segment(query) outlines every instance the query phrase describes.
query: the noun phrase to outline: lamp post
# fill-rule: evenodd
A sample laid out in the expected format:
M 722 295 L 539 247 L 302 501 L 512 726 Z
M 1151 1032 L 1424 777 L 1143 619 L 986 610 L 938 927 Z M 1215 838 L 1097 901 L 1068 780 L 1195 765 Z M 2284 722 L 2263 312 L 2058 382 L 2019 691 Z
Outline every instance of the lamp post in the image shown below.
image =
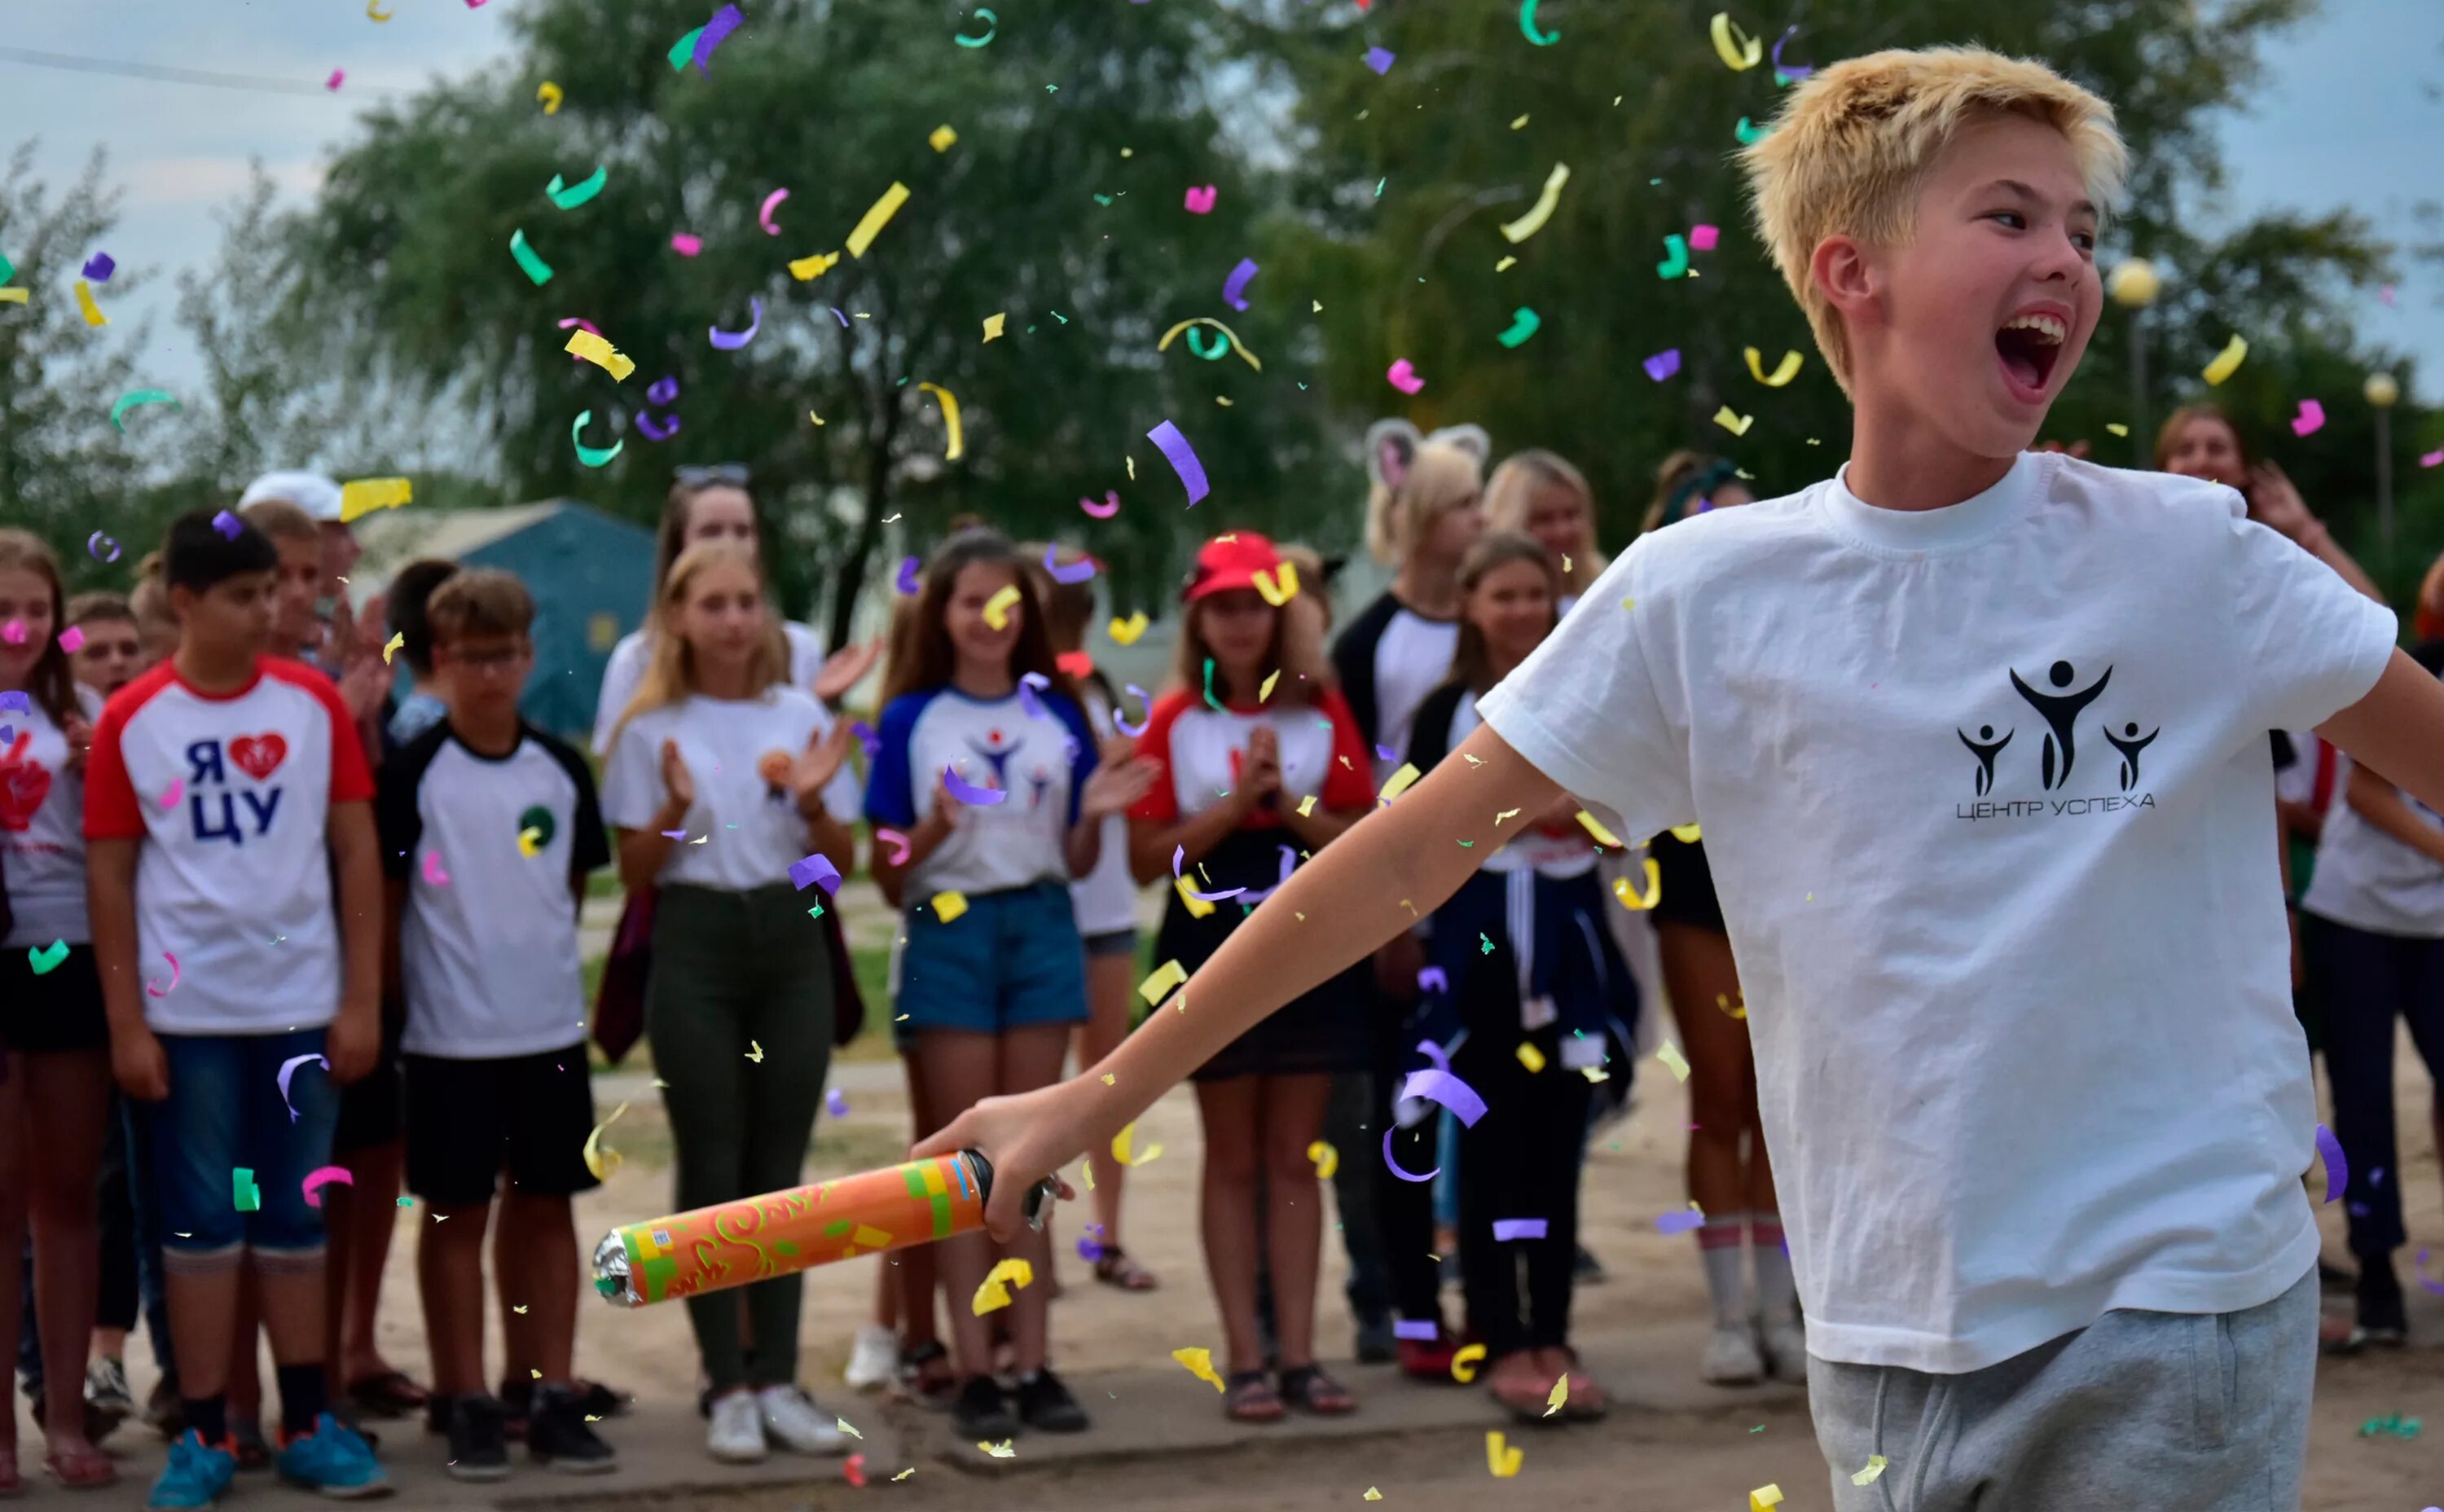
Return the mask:
M 2143 258 L 2132 257 L 2114 267 L 2105 284 L 2109 295 L 2129 313 L 2129 343 L 2131 358 L 2133 420 L 2132 434 L 2137 465 L 2144 469 L 2151 464 L 2146 366 L 2148 330 L 2144 314 L 2160 290 L 2160 278 L 2151 263 Z
M 2370 374 L 2363 383 L 2363 396 L 2374 410 L 2376 443 L 2376 469 L 2380 542 L 2389 554 L 2394 541 L 2393 482 L 2389 414 L 2400 396 L 2398 381 L 2388 373 L 2379 371 Z

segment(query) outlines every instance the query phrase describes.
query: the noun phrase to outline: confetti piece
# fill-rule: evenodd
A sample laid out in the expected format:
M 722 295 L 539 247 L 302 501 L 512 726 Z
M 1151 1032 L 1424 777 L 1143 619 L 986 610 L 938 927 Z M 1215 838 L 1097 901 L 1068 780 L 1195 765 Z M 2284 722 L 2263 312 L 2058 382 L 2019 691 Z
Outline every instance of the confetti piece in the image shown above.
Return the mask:
M 979 1316 L 1009 1306 L 1013 1300 L 1012 1292 L 1029 1285 L 1033 1279 L 1031 1264 L 1026 1259 L 1012 1257 L 1000 1260 L 978 1287 L 972 1300 L 972 1314 Z
M 1651 379 L 1657 382 L 1664 381 L 1678 372 L 1681 365 L 1681 357 L 1678 349 L 1675 348 L 1660 352 L 1644 360 L 1642 365 Z
M 789 197 L 791 192 L 786 188 L 778 188 L 768 194 L 759 207 L 757 223 L 770 235 L 780 235 L 780 229 L 772 220 L 772 213 L 779 204 Z
M 989 342 L 1003 336 L 1005 332 L 1006 312 L 997 312 L 985 318 L 983 324 L 983 342 Z
M 63 652 L 71 655 L 75 653 L 83 645 L 85 637 L 81 627 L 71 626 L 57 636 L 57 641 Z
M 1213 1366 L 1211 1349 L 1199 1347 L 1175 1349 L 1170 1356 L 1184 1367 L 1196 1379 L 1210 1384 L 1220 1393 L 1227 1390 L 1225 1381 Z
M 1409 1172 L 1400 1166 L 1393 1154 L 1392 1146 L 1398 1129 L 1387 1128 L 1384 1133 L 1381 1150 L 1383 1163 L 1395 1176 L 1405 1182 L 1420 1184 L 1434 1180 L 1440 1172 L 1439 1166 L 1420 1174 Z
M 735 4 L 727 4 L 695 34 L 690 56 L 701 74 L 705 73 L 711 55 L 741 24 L 742 18 Z
M 327 1071 L 329 1062 L 324 1056 L 317 1054 L 306 1054 L 289 1058 L 283 1062 L 276 1073 L 276 1084 L 293 1123 L 298 1121 L 299 1116 L 290 1097 L 290 1082 L 298 1069 L 310 1062 L 321 1065 Z
M 713 347 L 724 350 L 737 350 L 746 346 L 759 331 L 762 312 L 760 298 L 750 296 L 751 323 L 745 330 L 737 332 L 726 331 L 716 326 L 709 327 L 709 341 Z
M 107 319 L 99 307 L 94 298 L 91 286 L 87 281 L 81 279 L 74 284 L 75 294 L 84 320 L 89 326 L 99 327 L 108 324 Z
M 1439 967 L 1426 967 L 1417 972 L 1417 986 L 1420 993 L 1448 992 L 1450 988 L 1447 973 Z
M 157 801 L 158 804 L 164 811 L 175 809 L 183 796 L 184 788 L 183 779 L 175 777 Z
M 311 1171 L 303 1178 L 301 1188 L 304 1200 L 308 1207 L 319 1208 L 323 1206 L 322 1188 L 334 1182 L 353 1186 L 353 1176 L 343 1166 L 326 1165 Z
M 843 1479 L 855 1488 L 863 1488 L 867 1484 L 865 1473 L 865 1455 L 861 1452 L 848 1454 L 843 1463 Z M 861 1439 L 862 1435 L 842 1419 L 836 1419 L 837 1426 L 842 1430 Z
M 1535 20 L 1538 0 L 1523 0 L 1519 15 L 1519 26 L 1528 42 L 1537 46 L 1551 46 L 1562 40 L 1559 31 L 1545 32 L 1538 29 Z
M 1362 1500 L 1370 1502 L 1377 1502 L 1382 1500 L 1382 1495 L 1377 1487 L 1370 1486 L 1364 1494 Z M 2436 1512 L 2436 1509 L 2429 1509 L 2429 1512 Z
M 1463 1347 L 1454 1353 L 1451 1366 L 1453 1379 L 1462 1384 L 1471 1383 L 1476 1375 L 1475 1364 L 1485 1359 L 1489 1352 L 1487 1346 L 1481 1343 L 1472 1343 Z
M 1173 421 L 1166 419 L 1147 433 L 1148 439 L 1154 442 L 1164 453 L 1186 490 L 1190 507 L 1208 496 L 1210 489 L 1204 467 L 1190 443 Z
M 342 523 L 351 523 L 365 515 L 381 509 L 399 507 L 412 502 L 413 490 L 411 479 L 403 477 L 351 479 L 342 485 Z
M 842 882 L 842 877 L 835 865 L 822 854 L 812 854 L 789 865 L 787 875 L 795 890 L 803 892 L 808 887 L 819 885 L 828 894 L 837 894 Z
M 978 1441 L 978 1448 L 993 1458 L 1002 1459 L 1014 1458 L 1014 1450 L 1011 1441 L 1007 1440 L 997 1446 L 985 1441 Z
M 589 409 L 580 413 L 571 425 L 571 440 L 578 459 L 584 467 L 597 468 L 607 466 L 624 448 L 624 440 L 617 440 L 607 449 L 590 448 L 578 439 L 581 432 L 591 422 L 592 413 Z
M 2325 422 L 2325 414 L 2320 401 L 2312 398 L 2300 400 L 2297 415 L 2290 423 L 2296 436 L 2305 437 L 2322 428 Z
M 865 212 L 851 231 L 844 247 L 852 258 L 861 259 L 879 232 L 910 196 L 910 192 L 905 185 L 895 180 Z
M 536 98 L 542 104 L 544 112 L 546 116 L 554 115 L 561 106 L 565 98 L 564 91 L 554 83 L 546 81 L 538 86 Z
M 824 1105 L 826 1114 L 835 1118 L 843 1118 L 849 1116 L 850 1106 L 842 1089 L 836 1087 L 828 1090 Z
M 943 784 L 952 796 L 963 803 L 980 807 L 996 806 L 1008 801 L 1009 793 L 1004 789 L 984 787 L 965 782 L 954 767 L 946 765 L 943 771 Z
M 1135 1124 L 1133 1120 L 1114 1136 L 1110 1146 L 1114 1159 L 1123 1167 L 1133 1167 L 1150 1164 L 1161 1154 L 1163 1148 L 1160 1144 L 1151 1144 L 1142 1152 L 1133 1155 L 1131 1152 Z
M 1664 238 L 1667 258 L 1656 265 L 1657 275 L 1664 280 L 1676 279 L 1687 273 L 1689 268 L 1689 248 L 1684 238 L 1679 233 L 1671 233 Z
M 1224 348 L 1216 346 L 1210 351 L 1202 347 L 1193 328 L 1198 326 L 1211 326 L 1228 339 L 1229 349 L 1234 351 L 1255 370 L 1262 371 L 1262 363 L 1231 329 L 1217 320 L 1208 317 L 1195 317 L 1175 323 L 1157 341 L 1157 352 L 1165 351 L 1173 340 L 1184 331 L 1189 333 L 1188 344 L 1191 351 L 1209 360 L 1218 360 Z
M 245 527 L 243 522 L 228 510 L 224 509 L 215 513 L 212 523 L 216 531 L 222 534 L 226 540 L 235 541 Z
M 1769 1512 L 1784 1500 L 1777 1484 L 1769 1484 L 1750 1492 L 1750 1512 Z M 1724 18 L 1717 16 L 1718 22 Z M 1755 46 L 1751 41 L 1750 47 Z
M 1490 1430 L 1485 1437 L 1490 1471 L 1495 1478 L 1511 1478 L 1518 1475 L 1524 1453 L 1519 1447 L 1507 1446 L 1505 1434 L 1498 1430 Z
M 540 827 L 529 826 L 519 831 L 517 838 L 517 844 L 521 857 L 530 859 L 540 855 L 545 843 L 545 833 Z
M 1379 76 L 1387 75 L 1398 55 L 1379 46 L 1369 47 L 1362 57 L 1362 63 Z
M 366 14 L 369 19 L 378 23 L 386 23 L 393 19 L 393 12 L 385 11 L 380 9 L 380 0 L 367 0 Z
M 939 922 L 947 924 L 954 921 L 968 911 L 967 901 L 962 894 L 954 891 L 943 891 L 933 894 L 930 903 Z
M 1799 28 L 1793 24 L 1776 41 L 1771 53 L 1771 60 L 1778 81 L 1794 83 L 1807 77 L 1815 71 L 1812 65 L 1798 64 L 1784 65 L 1781 55 L 1783 47 Z
M 941 405 L 947 435 L 944 461 L 956 461 L 963 455 L 964 447 L 958 400 L 949 390 L 932 382 L 920 382 L 917 387 L 935 396 Z
M 1151 1006 L 1157 1005 L 1174 989 L 1186 984 L 1188 973 L 1176 958 L 1166 961 L 1153 971 L 1138 987 L 1138 994 Z
M 1562 1410 L 1567 1399 L 1567 1376 L 1566 1373 L 1556 1377 L 1547 1397 L 1547 1407 L 1542 1416 L 1549 1418 Z
M 1493 1232 L 1496 1242 L 1509 1242 L 1523 1240 L 1547 1238 L 1548 1220 L 1538 1218 L 1528 1219 L 1498 1219 L 1493 1222 Z
M 1744 145 L 1751 145 L 1768 134 L 1767 129 L 1753 125 L 1748 116 L 1741 116 L 1735 123 L 1734 132 L 1735 139 Z
M 1762 354 L 1755 347 L 1746 347 L 1744 352 L 1749 370 L 1757 381 L 1770 387 L 1779 388 L 1787 385 L 1796 377 L 1804 364 L 1804 356 L 1796 350 L 1787 350 L 1770 377 L 1762 368 Z
M 1546 179 L 1538 198 L 1526 214 L 1517 220 L 1500 225 L 1501 235 L 1513 244 L 1523 242 L 1542 229 L 1556 208 L 1562 189 L 1568 179 L 1570 171 L 1565 163 L 1557 162 Z
M 115 428 L 124 433 L 123 416 L 131 409 L 143 405 L 166 404 L 175 409 L 183 409 L 178 400 L 166 391 L 157 389 L 136 389 L 122 395 L 111 405 L 110 419 Z
M 1517 1060 L 1531 1074 L 1540 1073 L 1549 1062 L 1538 1047 L 1530 1042 L 1522 1041 L 1515 1051 Z
M 1325 1141 L 1320 1139 L 1311 1142 L 1305 1152 L 1316 1169 L 1318 1180 L 1331 1180 L 1338 1171 L 1339 1158 L 1337 1148 Z
M 105 252 L 98 252 L 83 265 L 82 271 L 85 278 L 97 284 L 106 284 L 116 270 L 115 259 Z
M 2341 1196 L 2347 1183 L 2348 1164 L 2339 1141 L 2330 1129 L 2321 1123 L 2315 1128 L 2315 1143 L 2326 1165 L 2326 1185 L 2324 1202 L 2330 1204 Z
M 928 137 L 929 143 L 937 154 L 945 152 L 958 140 L 958 135 L 953 127 L 946 123 L 936 127 Z
M 326 89 L 333 92 L 338 91 L 344 81 L 345 73 L 343 69 L 334 69 L 326 81 L 325 85 Z
M 842 254 L 835 252 L 828 254 L 817 253 L 805 258 L 791 261 L 787 266 L 793 278 L 802 282 L 810 280 L 821 275 L 838 263 Z
M 509 246 L 513 257 L 534 286 L 540 286 L 547 284 L 554 275 L 554 271 L 528 245 L 521 228 L 514 230 Z
M 1655 1053 L 1655 1057 L 1672 1072 L 1677 1080 L 1685 1082 L 1690 1073 L 1689 1063 L 1676 1046 L 1667 1040 Z
M 607 182 L 607 166 L 599 165 L 593 174 L 575 185 L 565 186 L 562 175 L 555 174 L 546 186 L 546 194 L 552 204 L 564 211 L 575 209 L 597 197 Z
M 610 1116 L 593 1128 L 584 1142 L 582 1152 L 585 1166 L 597 1180 L 605 1180 L 622 1165 L 623 1157 L 620 1152 L 602 1144 L 602 1135 L 613 1122 L 625 1112 L 628 1104 L 623 1100 Z
M 1243 258 L 1233 268 L 1224 284 L 1222 293 L 1224 301 L 1236 310 L 1247 311 L 1250 305 L 1242 296 L 1247 286 L 1259 271 L 1259 265 L 1250 259 Z
M 1763 56 L 1763 46 L 1760 40 L 1747 36 L 1726 12 L 1717 12 L 1710 21 L 1710 34 L 1716 52 L 1729 68 L 1734 71 L 1744 71 L 1756 65 Z
M 1485 1115 L 1488 1106 L 1473 1089 L 1444 1067 L 1437 1066 L 1411 1073 L 1404 1080 L 1396 1102 L 1421 1099 L 1442 1106 L 1458 1117 L 1464 1126 L 1472 1128 Z
M 1688 237 L 1688 242 L 1692 249 L 1697 251 L 1707 251 L 1714 249 L 1719 241 L 1719 228 L 1711 224 L 1700 223 L 1692 226 Z
M 1851 1475 L 1850 1480 L 1854 1485 L 1863 1486 L 1873 1484 L 1882 1475 L 1889 1463 L 1885 1456 L 1879 1454 L 1871 1454 L 1863 1467 Z
M 2215 359 L 2211 361 L 2201 375 L 2209 385 L 2219 385 L 2231 378 L 2241 366 L 2249 351 L 2249 343 L 2242 336 L 2234 335 Z
M 1621 848 L 1622 844 L 1619 838 L 1590 812 L 1582 808 L 1575 816 L 1578 822 L 1599 844 L 1608 848 Z
M 1118 644 L 1125 647 L 1135 644 L 1149 628 L 1150 622 L 1143 611 L 1135 612 L 1126 619 L 1114 618 L 1107 627 L 1111 638 Z
M 1020 603 L 1023 597 L 1021 591 L 1014 584 L 1006 584 L 989 599 L 983 611 L 983 616 L 990 627 L 997 631 L 1008 628 L 1009 622 L 1007 611 Z
M 702 237 L 688 232 L 676 232 L 672 235 L 670 244 L 680 255 L 693 258 L 700 253 L 702 247 Z
M 171 975 L 166 984 L 158 984 L 149 979 L 145 983 L 147 995 L 157 999 L 166 997 L 176 988 L 182 973 L 178 958 L 175 953 L 165 950 L 163 954 L 171 968 Z
M 982 37 L 973 37 L 954 33 L 952 40 L 960 46 L 971 48 L 980 48 L 990 45 L 997 34 L 997 15 L 988 8 L 978 7 L 974 14 L 987 25 L 988 29 Z
M 1752 423 L 1753 416 L 1741 416 L 1727 404 L 1718 409 L 1713 418 L 1714 423 L 1735 435 L 1745 435 Z
M 243 1213 L 260 1210 L 260 1194 L 255 1183 L 252 1170 L 249 1168 L 232 1168 L 232 1201 L 234 1209 Z
M 1418 780 L 1422 774 L 1413 764 L 1403 763 L 1401 766 L 1395 770 L 1386 780 L 1379 793 L 1379 802 L 1388 803 Z
M 1531 307 L 1522 306 L 1514 310 L 1513 323 L 1497 337 L 1498 342 L 1508 348 L 1516 348 L 1534 336 L 1540 327 L 1541 320 Z
M 760 1042 L 750 1038 L 750 1050 L 747 1053 L 745 1058 L 750 1060 L 751 1063 L 762 1064 L 766 1054 L 761 1050 Z
M 1705 1221 L 1703 1211 L 1694 1207 L 1667 1212 L 1657 1217 L 1655 1226 L 1659 1232 L 1668 1235 L 1677 1235 L 1702 1226 Z

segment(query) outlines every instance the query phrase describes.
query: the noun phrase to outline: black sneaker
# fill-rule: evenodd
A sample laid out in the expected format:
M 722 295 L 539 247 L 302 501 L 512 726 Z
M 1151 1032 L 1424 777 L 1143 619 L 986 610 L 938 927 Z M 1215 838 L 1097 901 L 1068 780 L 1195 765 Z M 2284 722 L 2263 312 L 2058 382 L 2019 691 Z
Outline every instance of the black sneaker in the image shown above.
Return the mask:
M 546 1386 L 536 1392 L 527 1438 L 529 1453 L 535 1461 L 565 1473 L 585 1474 L 607 1472 L 617 1468 L 617 1452 L 596 1433 L 587 1420 L 586 1401 L 568 1390 Z
M 1019 1418 L 1030 1429 L 1060 1433 L 1083 1432 L 1090 1426 L 1086 1412 L 1048 1365 L 1018 1379 L 1013 1394 Z
M 501 1402 L 486 1393 L 472 1391 L 452 1399 L 448 1423 L 449 1460 L 445 1470 L 453 1479 L 468 1482 L 494 1482 L 507 1478 L 511 1471 L 506 1437 L 506 1411 Z
M 1364 1314 L 1358 1318 L 1354 1350 L 1356 1360 L 1361 1364 L 1391 1363 L 1397 1356 L 1397 1337 L 1392 1318 L 1386 1313 Z
M 969 1441 L 997 1441 L 1010 1438 L 1019 1429 L 1019 1420 L 1011 1414 L 1001 1389 L 990 1376 L 972 1377 L 962 1386 L 952 1409 L 954 1420 L 961 1436 Z
M 2406 1314 L 2404 1295 L 2388 1256 L 2362 1259 L 2355 1286 L 2355 1324 L 2342 1348 L 2349 1353 L 2372 1347 L 2400 1348 L 2406 1339 Z
M 1573 1280 L 1576 1284 L 1598 1284 L 1607 1280 L 1607 1273 L 1602 1263 L 1582 1244 L 1576 1249 L 1573 1261 Z

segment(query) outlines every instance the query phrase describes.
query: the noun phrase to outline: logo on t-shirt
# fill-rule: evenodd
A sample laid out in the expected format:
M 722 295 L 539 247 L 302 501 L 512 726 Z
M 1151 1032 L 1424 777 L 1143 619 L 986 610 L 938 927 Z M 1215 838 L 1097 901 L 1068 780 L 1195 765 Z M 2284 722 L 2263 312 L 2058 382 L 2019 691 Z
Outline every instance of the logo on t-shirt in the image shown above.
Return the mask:
M 2071 661 L 2058 658 L 2034 681 L 2007 667 L 2008 683 L 2020 701 L 2040 718 L 2035 766 L 2043 792 L 2066 793 L 2077 766 L 2079 718 L 2106 692 L 2114 669 L 2109 665 L 2083 686 L 2083 674 Z M 2023 800 L 1956 805 L 1957 816 L 1972 819 L 2109 812 L 2125 807 L 2154 807 L 2151 792 L 2131 797 Z M 2160 727 L 2143 730 L 2139 722 L 2126 718 L 2101 721 L 2095 728 L 2120 756 L 2118 776 L 2120 794 L 2131 794 L 2141 779 L 2141 753 L 2160 735 Z M 1976 760 L 1972 779 L 1975 795 L 1984 800 L 1997 788 L 1999 760 L 2019 732 L 2015 726 L 1998 731 L 1992 723 L 1980 723 L 1974 732 L 1956 728 L 1955 735 Z
M 210 738 L 190 743 L 185 751 L 190 772 L 185 784 L 192 838 L 198 842 L 221 839 L 242 846 L 246 836 L 239 815 L 241 802 L 257 839 L 267 835 L 276 817 L 285 789 L 266 783 L 284 762 L 288 751 L 285 739 L 277 733 L 236 737 L 226 744 Z M 254 781 L 255 786 L 240 786 L 233 794 L 227 766 L 233 765 Z
M 26 832 L 49 793 L 53 776 L 45 765 L 23 755 L 30 737 L 30 731 L 21 732 L 12 747 L 0 757 L 0 829 L 17 833 Z
M 532 831 L 534 837 L 532 843 L 535 852 L 547 848 L 555 837 L 557 822 L 555 814 L 547 805 L 536 804 L 528 807 L 517 817 L 518 831 L 522 837 Z
M 1024 734 L 1011 736 L 997 728 L 988 730 L 985 742 L 980 744 L 971 736 L 966 742 L 969 750 L 986 763 L 991 773 L 991 787 L 1015 794 L 1009 779 L 1010 762 L 1028 747 Z M 1024 772 L 1028 787 L 1028 800 L 1024 812 L 1032 813 L 1041 809 L 1053 781 L 1053 772 L 1039 762 Z

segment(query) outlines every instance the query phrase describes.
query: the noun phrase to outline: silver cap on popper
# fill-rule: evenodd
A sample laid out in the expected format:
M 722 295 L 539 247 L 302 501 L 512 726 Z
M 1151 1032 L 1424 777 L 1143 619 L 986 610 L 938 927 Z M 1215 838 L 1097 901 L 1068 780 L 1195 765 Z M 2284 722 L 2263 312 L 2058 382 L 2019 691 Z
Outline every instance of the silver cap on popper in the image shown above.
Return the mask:
M 625 1308 L 641 1306 L 642 1300 L 632 1289 L 631 1257 L 618 1231 L 607 1232 L 596 1247 L 593 1257 L 594 1285 L 599 1294 L 611 1304 Z

